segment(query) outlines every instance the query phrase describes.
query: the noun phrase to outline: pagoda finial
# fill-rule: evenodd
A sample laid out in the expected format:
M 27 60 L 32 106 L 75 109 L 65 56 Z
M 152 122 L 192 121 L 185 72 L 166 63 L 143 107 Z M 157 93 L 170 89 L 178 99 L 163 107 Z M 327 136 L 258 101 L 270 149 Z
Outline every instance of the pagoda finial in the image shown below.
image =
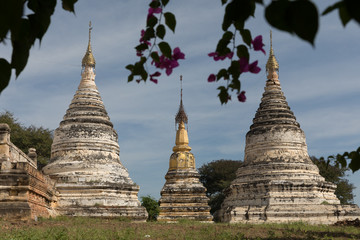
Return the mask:
M 270 29 L 270 51 L 268 60 L 266 64 L 266 71 L 269 73 L 271 73 L 275 71 L 277 72 L 279 69 L 279 65 L 274 54 L 274 51 L 272 45 L 272 32 Z
M 175 120 L 175 125 L 178 124 L 180 124 L 182 122 L 187 124 L 188 122 L 188 118 L 186 113 L 184 109 L 182 98 L 182 74 L 180 77 L 181 92 L 180 90 L 180 104 L 179 109 L 176 115 Z
M 95 67 L 95 59 L 92 53 L 91 44 L 91 35 L 92 25 L 90 20 L 89 25 L 89 35 L 88 46 L 85 54 L 82 60 L 82 67 L 88 66 Z

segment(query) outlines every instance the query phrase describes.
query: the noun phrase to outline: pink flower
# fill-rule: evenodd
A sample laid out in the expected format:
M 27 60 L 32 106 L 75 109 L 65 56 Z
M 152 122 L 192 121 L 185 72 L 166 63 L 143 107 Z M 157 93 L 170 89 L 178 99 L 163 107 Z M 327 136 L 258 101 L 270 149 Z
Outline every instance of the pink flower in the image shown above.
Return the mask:
M 148 19 L 154 16 L 154 14 L 157 14 L 162 12 L 162 8 L 158 7 L 159 8 L 151 8 L 151 6 L 148 10 L 148 14 L 147 19 Z
M 229 53 L 224 56 L 219 55 L 219 53 L 215 52 L 210 53 L 208 55 L 209 57 L 213 57 L 215 61 L 222 60 L 226 59 L 227 58 L 231 59 L 232 58 L 234 53 L 232 52 Z
M 181 52 L 180 48 L 178 47 L 176 47 L 173 51 L 173 56 L 172 54 L 173 59 L 177 60 L 181 59 L 185 59 L 185 54 Z
M 158 80 L 153 77 L 157 77 L 161 76 L 161 73 L 157 71 L 158 72 L 156 72 L 152 74 L 150 74 L 150 81 L 154 82 L 156 85 L 158 82 Z
M 216 80 L 216 76 L 214 74 L 210 74 L 208 78 L 208 82 L 214 82 Z
M 249 71 L 249 67 L 248 60 L 246 57 L 241 57 L 239 61 L 240 74 L 241 73 L 247 72 Z
M 247 92 L 243 91 L 239 94 L 238 93 L 238 97 L 237 95 L 239 101 L 241 102 L 245 102 L 246 100 L 246 98 L 245 93 Z
M 251 73 L 255 73 L 256 74 L 260 72 L 261 70 L 262 69 L 257 66 L 258 62 L 259 61 L 256 61 L 254 62 L 249 65 L 248 64 L 248 68 Z
M 253 46 L 255 51 L 259 51 L 259 50 L 263 52 L 266 56 L 266 53 L 264 49 L 263 48 L 264 45 L 262 41 L 262 36 L 260 35 L 256 37 L 250 42 L 254 45 Z
M 145 30 L 141 30 L 141 38 L 138 40 L 142 43 L 145 43 L 149 46 L 151 46 L 151 43 L 148 41 L 144 40 Z

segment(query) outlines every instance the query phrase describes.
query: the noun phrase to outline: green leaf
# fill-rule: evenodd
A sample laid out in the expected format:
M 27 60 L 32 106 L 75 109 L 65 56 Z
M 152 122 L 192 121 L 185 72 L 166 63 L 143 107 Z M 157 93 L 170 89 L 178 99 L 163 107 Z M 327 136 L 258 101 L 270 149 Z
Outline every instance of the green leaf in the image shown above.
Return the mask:
M 74 6 L 74 4 L 78 1 L 76 0 L 62 0 L 62 8 L 65 10 L 75 13 Z
M 160 60 L 159 56 L 157 52 L 152 52 L 150 56 L 151 56 L 151 57 L 155 62 L 159 62 Z
M 131 73 L 128 77 L 128 82 L 129 82 L 133 81 L 134 75 L 132 74 Z
M 339 8 L 339 16 L 344 27 L 348 24 L 347 23 L 351 20 L 351 17 L 348 12 L 347 8 L 346 8 L 343 6 Z
M 221 104 L 225 104 L 227 103 L 229 99 L 229 95 L 227 89 L 223 86 L 221 86 L 216 89 L 220 90 L 220 92 L 219 92 L 218 96 L 220 100 Z
M 241 25 L 242 24 L 246 21 L 249 17 L 254 15 L 255 7 L 255 2 L 251 0 L 233 0 L 226 6 L 225 11 L 223 23 L 222 27 L 225 32 L 231 24 L 231 23 L 236 22 Z
M 291 25 L 291 17 L 288 9 L 290 4 L 289 1 L 283 0 L 279 1 L 273 1 L 266 7 L 265 12 L 265 17 L 269 24 L 278 29 L 292 33 L 293 31 Z
M 171 55 L 172 51 L 170 45 L 166 42 L 162 41 L 164 42 L 160 42 L 158 45 L 161 51 L 164 56 L 170 59 L 173 57 Z
M 293 1 L 290 6 L 291 12 L 291 22 L 293 30 L 299 37 L 309 42 L 314 45 L 315 36 L 318 30 L 318 23 L 319 19 L 318 12 L 316 6 L 312 2 L 308 1 L 299 0 L 297 1 Z
M 241 45 L 237 46 L 237 54 L 238 58 L 247 57 L 245 58 L 249 59 L 249 55 L 248 48 L 244 45 Z
M 125 68 L 131 71 L 133 71 L 134 65 L 130 64 L 125 67 Z
M 160 24 L 156 29 L 156 36 L 160 38 L 161 39 L 163 39 L 165 35 L 166 32 L 165 27 L 164 25 Z
M 331 12 L 336 9 L 341 8 L 339 7 L 343 6 L 343 2 L 341 1 L 339 2 L 338 2 L 333 5 L 328 7 L 323 11 L 322 15 L 325 15 Z
M 11 35 L 11 39 L 13 48 L 12 54 L 11 65 L 12 68 L 15 68 L 16 72 L 16 77 L 18 77 L 25 67 L 27 63 L 29 55 L 29 51 L 31 46 L 34 41 L 34 38 L 31 38 L 30 33 L 30 24 L 28 19 L 22 19 L 20 23 L 19 22 L 20 26 L 15 30 L 17 31 L 12 31 Z
M 218 72 L 216 77 L 217 81 L 221 79 L 222 78 L 226 79 L 224 80 L 229 79 L 229 75 L 226 69 L 222 68 L 224 69 L 219 70 L 219 72 Z
M 153 28 L 158 22 L 157 16 L 156 18 L 154 15 L 152 16 L 151 17 L 147 19 L 147 27 L 149 28 Z
M 164 7 L 168 4 L 169 0 L 161 0 L 162 3 Z
M 138 45 L 134 48 L 138 51 L 143 51 L 147 49 L 148 49 L 148 45 L 146 43 L 142 43 Z
M 242 29 L 241 28 L 240 33 L 244 42 L 249 46 L 251 46 L 252 36 L 251 37 L 251 32 L 247 29 Z
M 344 0 L 346 8 L 348 12 L 352 19 L 353 19 L 359 23 L 360 23 L 360 1 L 358 0 Z
M 230 41 L 233 37 L 233 33 L 229 31 L 226 31 L 223 35 L 222 39 L 226 41 Z
M 156 0 L 157 1 L 153 1 L 148 5 L 152 8 L 156 8 L 160 7 L 160 2 Z
M 165 20 L 165 24 L 174 32 L 175 32 L 176 23 L 176 19 L 174 14 L 170 12 L 165 12 L 167 13 L 164 13 Z
M 150 40 L 150 39 L 155 37 L 155 32 L 153 28 L 151 27 L 150 27 L 146 29 L 145 34 L 144 32 L 143 40 Z
M 310 42 L 313 46 L 314 41 L 318 28 L 318 14 L 316 6 L 310 1 L 299 0 L 293 1 L 282 0 L 278 1 L 272 1 L 268 6 L 265 11 L 265 16 L 268 22 L 274 27 L 291 33 L 295 32 L 298 36 L 304 40 Z
M 11 67 L 10 63 L 6 62 L 8 61 L 0 57 L 0 93 L 8 86 L 11 76 Z
M 16 0 L 18 1 L 1 1 L 0 12 L 0 42 L 4 41 L 10 29 L 16 29 L 20 26 L 18 24 L 21 20 L 23 14 L 24 2 L 25 1 L 20 1 Z
M 237 90 L 237 92 L 240 92 L 241 84 L 239 79 L 237 77 L 236 79 L 232 79 L 231 84 L 229 84 L 229 88 L 231 88 L 233 90 Z

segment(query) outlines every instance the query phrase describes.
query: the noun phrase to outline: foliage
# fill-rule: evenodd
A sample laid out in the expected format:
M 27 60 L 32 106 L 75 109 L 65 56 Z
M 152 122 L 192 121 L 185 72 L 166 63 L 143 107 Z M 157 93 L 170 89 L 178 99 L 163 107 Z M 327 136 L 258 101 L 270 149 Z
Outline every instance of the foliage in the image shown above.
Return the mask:
M 341 166 L 335 162 L 329 160 L 325 161 L 324 157 L 319 158 L 319 159 L 313 156 L 312 155 L 311 160 L 319 167 L 320 175 L 324 177 L 326 181 L 332 182 L 337 185 L 336 189 L 335 194 L 338 198 L 342 204 L 353 204 L 354 197 L 353 190 L 355 189 L 354 185 L 350 183 L 347 179 L 345 179 L 348 168 Z
M 142 196 L 141 199 L 141 205 L 144 206 L 148 213 L 148 221 L 156 221 L 160 211 L 159 205 L 158 201 L 149 195 L 145 196 Z
M 231 183 L 236 177 L 236 171 L 241 165 L 243 161 L 226 160 L 223 159 L 219 160 L 215 160 L 209 163 L 203 165 L 198 169 L 200 174 L 200 180 L 204 185 L 207 189 L 206 195 L 210 198 L 209 204 L 211 208 L 212 215 L 216 210 L 220 209 L 222 203 L 225 197 L 222 192 L 225 188 L 229 187 Z
M 11 69 L 15 69 L 16 78 L 18 77 L 25 67 L 28 61 L 30 49 L 38 38 L 40 43 L 49 26 L 51 21 L 51 17 L 54 12 L 56 4 L 56 0 L 2 0 L 0 3 L 0 43 L 6 44 L 7 37 L 9 34 L 12 46 L 12 55 L 10 64 L 5 58 L 0 58 L 0 94 L 7 86 L 11 77 Z M 74 5 L 77 0 L 62 0 L 62 8 L 68 11 L 74 12 Z M 31 12 L 30 14 L 24 15 L 25 12 Z
M 46 165 L 47 162 L 50 157 L 51 152 L 52 136 L 52 131 L 49 130 L 42 127 L 36 127 L 32 125 L 28 127 L 23 126 L 10 112 L 6 111 L 7 112 L 0 113 L 0 123 L 7 123 L 11 129 L 11 133 L 10 138 L 11 142 L 25 153 L 28 153 L 28 149 L 31 147 L 36 148 L 38 164 L 39 169 Z

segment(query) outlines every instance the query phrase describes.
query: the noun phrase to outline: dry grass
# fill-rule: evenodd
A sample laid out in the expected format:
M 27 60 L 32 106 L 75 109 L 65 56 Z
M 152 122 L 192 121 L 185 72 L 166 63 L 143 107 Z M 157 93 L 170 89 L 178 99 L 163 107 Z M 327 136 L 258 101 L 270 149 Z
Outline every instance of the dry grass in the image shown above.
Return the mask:
M 76 239 L 94 239 L 98 240 L 105 239 L 170 239 L 204 239 L 208 240 L 213 239 L 219 240 L 224 239 L 326 239 L 360 239 L 360 228 L 340 226 L 327 226 L 323 225 L 315 226 L 301 223 L 281 224 L 264 224 L 260 225 L 242 224 L 208 224 L 189 221 L 183 221 L 171 224 L 154 222 L 142 223 L 137 223 L 129 222 L 122 218 L 112 219 L 93 218 L 77 217 L 73 218 L 67 217 L 59 217 L 52 219 L 39 219 L 39 221 L 8 221 L 0 220 L 0 239 L 11 239 L 15 240 L 26 239 L 55 239 L 59 240 Z

